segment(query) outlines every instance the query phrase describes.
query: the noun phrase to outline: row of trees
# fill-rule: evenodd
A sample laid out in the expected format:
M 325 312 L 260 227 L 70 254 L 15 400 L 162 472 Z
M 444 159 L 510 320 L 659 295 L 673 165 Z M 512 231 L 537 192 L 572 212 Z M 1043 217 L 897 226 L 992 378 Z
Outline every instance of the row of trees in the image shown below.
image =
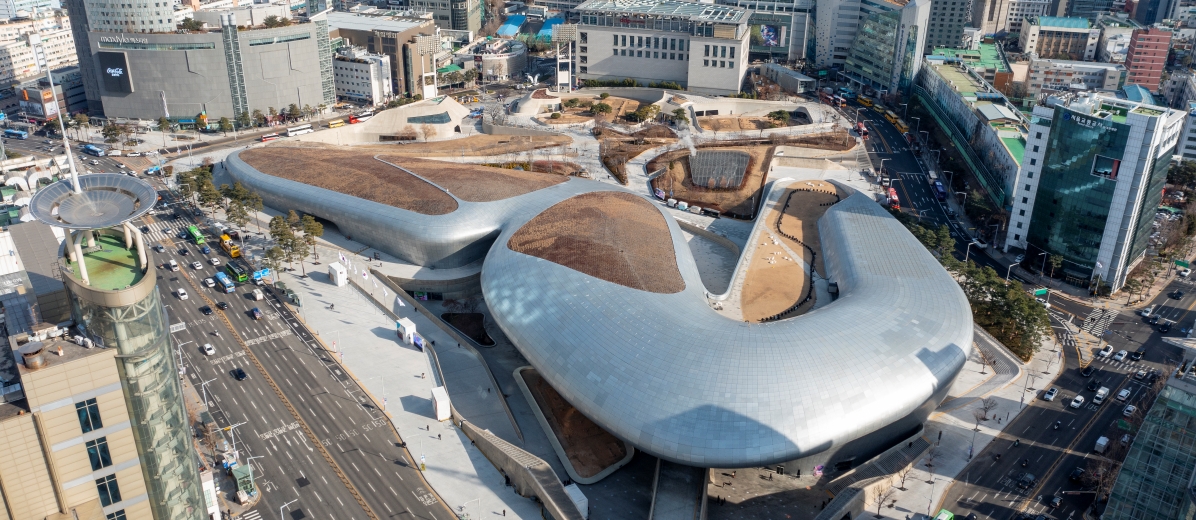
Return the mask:
M 305 277 L 306 273 L 301 259 L 310 254 L 315 261 L 319 259 L 316 247 L 316 239 L 323 235 L 323 225 L 311 215 L 299 215 L 295 210 L 290 210 L 287 216 L 278 215 L 273 217 L 269 224 L 269 233 L 276 244 L 265 251 L 264 260 L 265 266 L 278 272 L 284 261 L 290 266 L 294 261 L 300 261 L 301 269 Z

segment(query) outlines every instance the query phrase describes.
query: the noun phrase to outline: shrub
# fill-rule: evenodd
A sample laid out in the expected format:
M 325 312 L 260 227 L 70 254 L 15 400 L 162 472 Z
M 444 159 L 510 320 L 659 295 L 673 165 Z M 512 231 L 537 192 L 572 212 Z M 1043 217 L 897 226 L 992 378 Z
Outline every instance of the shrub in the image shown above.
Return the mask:
M 557 112 L 555 112 L 550 115 L 550 119 L 559 119 L 562 117 L 561 113 Z
M 604 100 L 610 97 L 610 94 L 605 92 L 603 93 L 601 93 L 599 97 Z
M 567 108 L 573 108 L 579 106 L 579 100 L 575 98 L 570 98 L 572 99 L 567 99 L 562 102 L 563 106 Z

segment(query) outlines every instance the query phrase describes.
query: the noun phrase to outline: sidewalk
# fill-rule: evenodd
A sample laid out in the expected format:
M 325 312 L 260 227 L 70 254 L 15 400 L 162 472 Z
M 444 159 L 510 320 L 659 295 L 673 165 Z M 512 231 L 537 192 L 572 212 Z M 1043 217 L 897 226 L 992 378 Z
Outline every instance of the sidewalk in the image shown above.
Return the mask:
M 1029 363 L 1019 365 L 1019 374 L 983 397 L 996 399 L 997 407 L 989 412 L 990 420 L 981 423 L 977 432 L 972 412 L 980 396 L 969 405 L 959 406 L 932 415 L 925 428 L 925 438 L 934 444 L 915 465 L 905 482 L 906 491 L 898 491 L 894 498 L 895 506 L 881 512 L 893 518 L 908 519 L 919 513 L 928 514 L 939 511 L 943 497 L 955 480 L 969 481 L 971 475 L 963 471 L 974 453 L 978 453 L 1003 431 L 1004 427 L 1036 397 L 1038 391 L 1048 386 L 1060 374 L 1062 365 L 1058 351 L 1045 344 Z M 981 366 L 975 354 L 968 361 L 949 394 L 968 394 L 979 379 Z M 1006 357 L 1013 357 L 1002 347 L 998 346 Z M 992 375 L 995 371 L 990 366 L 986 371 Z M 985 384 L 990 380 L 985 378 L 978 384 Z
M 188 426 L 192 433 L 192 443 L 204 466 L 212 471 L 216 488 L 219 511 L 231 514 L 231 518 L 241 517 L 260 503 L 264 492 L 259 486 L 257 494 L 250 499 L 248 504 L 242 505 L 237 501 L 236 490 L 238 486 L 230 474 L 224 471 L 217 459 L 217 455 L 223 453 L 224 446 L 217 444 L 213 450 L 203 439 L 196 436 L 205 415 L 211 421 L 207 405 L 192 384 L 189 378 L 183 377 L 182 382 L 184 403 L 191 422 Z M 214 434 L 217 439 L 224 439 L 223 433 L 218 431 Z

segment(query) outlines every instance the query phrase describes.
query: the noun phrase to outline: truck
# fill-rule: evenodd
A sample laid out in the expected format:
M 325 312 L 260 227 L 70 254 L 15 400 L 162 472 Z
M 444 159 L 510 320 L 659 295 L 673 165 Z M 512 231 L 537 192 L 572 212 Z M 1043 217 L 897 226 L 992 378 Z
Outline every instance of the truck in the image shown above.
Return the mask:
M 221 242 L 221 246 L 228 255 L 232 258 L 237 258 L 241 256 L 239 246 L 234 243 L 231 237 L 227 233 L 220 236 Z
M 1103 454 L 1106 451 L 1109 441 L 1108 437 L 1102 436 L 1097 439 L 1094 449 L 1095 452 Z
M 1110 391 L 1109 388 L 1101 386 L 1098 390 L 1096 394 L 1093 399 L 1093 404 L 1099 405 L 1103 403 L 1108 396 Z
M 252 294 L 252 299 L 256 301 L 260 301 L 265 299 L 264 292 L 260 289 L 254 289 L 251 294 Z
M 867 140 L 869 137 L 869 133 L 863 121 L 859 121 L 856 125 L 856 129 L 858 133 L 863 140 Z

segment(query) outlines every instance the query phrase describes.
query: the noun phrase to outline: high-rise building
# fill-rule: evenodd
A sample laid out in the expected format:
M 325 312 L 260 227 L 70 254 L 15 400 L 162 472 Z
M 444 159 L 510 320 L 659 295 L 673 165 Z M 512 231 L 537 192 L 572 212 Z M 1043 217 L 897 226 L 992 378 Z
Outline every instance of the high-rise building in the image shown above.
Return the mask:
M 1019 39 L 1019 43 L 1023 52 L 1042 58 L 1084 61 L 1091 61 L 1095 58 L 1101 30 L 1091 27 L 1089 20 L 1083 18 L 1073 17 L 1068 18 L 1048 16 L 1028 17 L 1023 24 Z
M 1192 479 L 1196 471 L 1196 376 L 1191 369 L 1162 375 L 1167 379 L 1155 402 L 1144 415 L 1141 426 L 1133 437 L 1127 454 L 1110 492 L 1102 518 L 1106 520 L 1126 520 L 1148 518 L 1186 519 L 1196 517 L 1196 496 L 1192 491 Z M 1186 350 L 1182 368 L 1196 367 L 1191 350 Z
M 0 0 L 0 19 L 12 19 L 20 17 L 23 18 L 34 16 L 36 12 L 53 10 L 53 3 L 49 0 Z
M 1124 11 L 1125 0 L 1052 0 L 1047 14 L 1060 17 L 1076 17 L 1094 20 L 1103 13 Z
M 338 51 L 333 63 L 337 94 L 338 98 L 351 100 L 369 105 L 383 104 L 393 96 L 393 85 L 389 59 L 384 55 L 367 53 L 363 48 L 352 46 L 342 46 Z
M 930 7 L 928 26 L 926 29 L 925 48 L 928 52 L 932 47 L 949 47 L 956 48 L 961 46 L 964 27 L 968 25 L 972 17 L 972 0 L 932 0 Z
M 1144 25 L 1152 25 L 1161 22 L 1166 19 L 1177 13 L 1179 2 L 1178 0 L 1139 0 L 1134 6 L 1132 15 L 1135 20 Z
M 1166 64 L 1172 32 L 1168 30 L 1156 27 L 1150 27 L 1133 31 L 1127 52 L 1125 64 L 1128 72 L 1127 83 L 1137 84 L 1145 87 L 1152 92 L 1156 92 L 1160 88 L 1163 72 Z
M 1025 19 L 1049 14 L 1050 0 L 975 0 L 972 4 L 972 11 L 971 26 L 980 29 L 983 36 L 991 36 L 1003 32 L 1019 32 Z
M 716 0 L 716 4 L 735 6 L 750 9 L 749 25 L 752 32 L 749 49 L 750 57 L 754 59 L 790 61 L 805 60 L 815 47 L 813 40 L 815 2 L 811 0 Z
M 842 73 L 844 77 L 860 85 L 870 87 L 881 91 L 906 92 L 912 84 L 922 63 L 923 50 L 927 36 L 926 29 L 931 10 L 931 0 L 912 0 L 899 10 L 877 13 L 868 16 L 858 32 Z
M 1192 160 L 1196 160 L 1196 101 L 1189 101 L 1187 104 L 1187 113 L 1188 113 L 1176 153 L 1185 161 Z
M 910 0 L 845 0 L 820 2 L 816 2 L 816 43 L 814 57 L 816 67 L 825 68 L 845 64 L 857 34 L 864 21 L 872 15 L 900 10 L 908 4 Z M 925 33 L 926 29 L 924 24 L 918 28 L 920 33 Z
M 1066 283 L 1089 288 L 1099 284 L 1102 290 L 1119 291 L 1132 268 L 1145 258 L 1155 214 L 1186 112 L 1098 93 L 1081 93 L 1052 106 L 1035 105 L 1024 156 L 1011 192 L 1012 211 L 1004 247 L 1026 250 L 1028 256 L 1041 254 L 1058 255 L 1063 259 L 1061 273 Z
M 326 15 L 334 38 L 343 38 L 346 43 L 363 48 L 369 53 L 385 55 L 389 58 L 393 92 L 403 97 L 408 97 L 421 92 L 421 78 L 426 74 L 436 72 L 432 54 L 422 53 L 417 41 L 431 37 L 437 30 L 433 20 L 426 14 L 420 17 L 398 16 L 380 16 L 341 12 L 331 12 Z

